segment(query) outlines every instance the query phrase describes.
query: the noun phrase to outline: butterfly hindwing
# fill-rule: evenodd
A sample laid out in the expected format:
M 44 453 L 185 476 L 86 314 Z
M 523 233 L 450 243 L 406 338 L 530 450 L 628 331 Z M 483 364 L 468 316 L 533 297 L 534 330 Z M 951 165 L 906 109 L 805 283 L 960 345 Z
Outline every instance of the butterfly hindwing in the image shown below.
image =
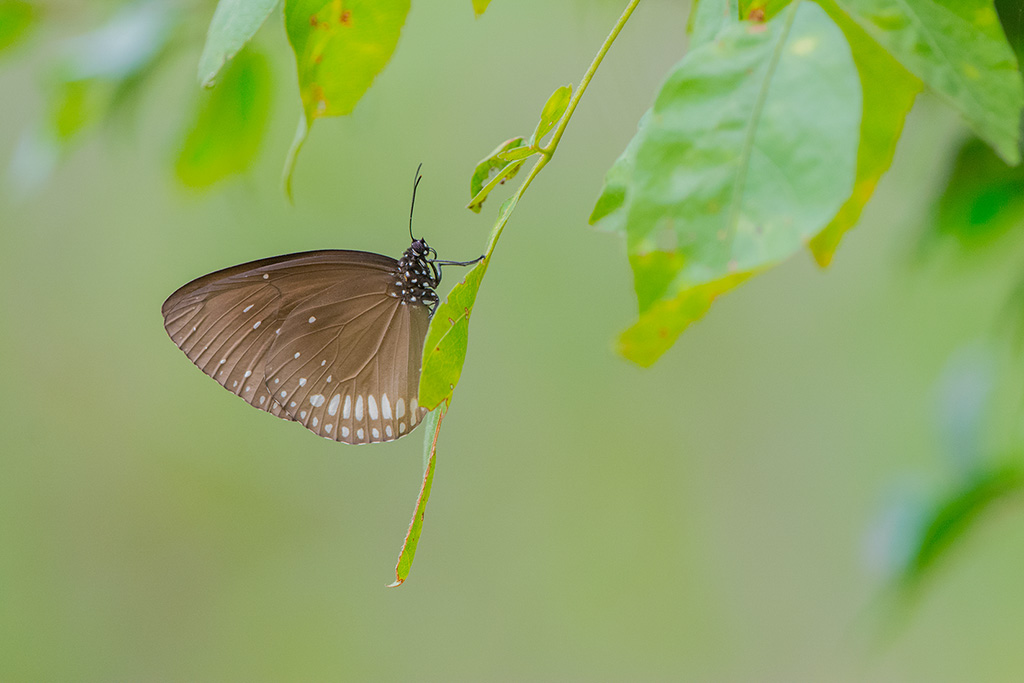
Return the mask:
M 431 311 L 426 305 L 404 302 L 394 287 L 394 274 L 385 278 L 363 277 L 332 285 L 316 296 L 301 302 L 291 311 L 269 353 L 265 374 L 275 398 L 292 418 L 321 436 L 352 444 L 382 442 L 399 438 L 418 424 L 426 411 L 416 404 L 422 350 Z

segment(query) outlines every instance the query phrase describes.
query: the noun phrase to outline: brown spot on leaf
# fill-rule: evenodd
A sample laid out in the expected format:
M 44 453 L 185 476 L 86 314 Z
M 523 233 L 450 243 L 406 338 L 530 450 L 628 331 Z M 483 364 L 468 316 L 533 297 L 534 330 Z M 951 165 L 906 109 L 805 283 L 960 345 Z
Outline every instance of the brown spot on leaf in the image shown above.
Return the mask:
M 351 10 L 343 10 L 340 15 L 340 23 L 344 26 L 351 26 Z
M 450 317 L 448 319 L 449 323 L 453 326 L 455 325 L 455 321 Z
M 311 14 L 309 21 L 311 26 L 313 27 L 317 27 L 319 23 L 318 17 L 314 14 L 312 16 Z
M 749 11 L 747 19 L 754 22 L 763 23 L 766 17 L 764 7 L 754 7 Z

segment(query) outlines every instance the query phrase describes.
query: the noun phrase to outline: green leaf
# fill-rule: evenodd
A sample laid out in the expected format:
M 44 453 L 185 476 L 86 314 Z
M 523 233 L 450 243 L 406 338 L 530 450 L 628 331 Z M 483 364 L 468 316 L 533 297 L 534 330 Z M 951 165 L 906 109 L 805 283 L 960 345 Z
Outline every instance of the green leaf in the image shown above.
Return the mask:
M 938 560 L 947 555 L 950 548 L 968 532 L 984 514 L 996 503 L 1024 491 L 1024 472 L 1018 466 L 1005 466 L 978 473 L 934 508 L 928 518 L 901 578 L 906 583 L 918 582 L 935 566 Z
M 219 0 L 208 30 L 207 37 L 198 67 L 198 80 L 203 87 L 210 87 L 223 66 L 237 54 L 254 35 L 277 5 L 280 0 Z
M 410 0 L 348 0 L 343 4 L 334 0 L 285 0 L 285 21 L 287 34 L 296 57 L 300 93 L 306 118 L 310 124 L 316 118 L 349 114 L 390 59 L 395 49 L 410 6 Z
M 436 460 L 436 448 L 442 420 L 446 408 L 442 407 L 429 413 L 425 421 L 425 435 L 424 452 L 425 470 L 423 480 L 414 511 L 396 566 L 396 580 L 386 587 L 396 587 L 402 585 L 408 577 L 413 563 L 422 530 L 426 505 L 430 495 Z
M 19 42 L 26 36 L 36 20 L 36 12 L 33 4 L 20 0 L 0 0 L 0 52 L 13 46 Z
M 481 191 L 493 172 L 505 168 L 510 160 L 502 158 L 502 154 L 521 148 L 528 149 L 523 137 L 515 137 L 502 143 L 476 165 L 471 178 L 471 198 L 477 196 Z
M 921 250 L 933 249 L 942 243 L 953 242 L 961 251 L 987 247 L 1011 230 L 1019 228 L 1024 218 L 1024 166 L 1009 167 L 987 146 L 977 138 L 971 138 L 964 142 L 957 154 L 951 171 L 937 203 L 934 219 L 930 228 L 922 237 Z
M 728 26 L 737 23 L 740 17 L 740 10 L 736 0 L 702 0 L 692 6 L 688 29 L 690 36 L 689 50 L 693 50 L 711 40 L 722 30 Z
M 425 340 L 419 390 L 419 404 L 433 409 L 449 399 L 458 383 L 467 352 L 469 320 L 481 282 L 489 264 L 489 257 L 485 257 L 470 270 L 464 279 L 453 288 L 445 302 L 440 304 L 431 321 Z M 487 254 L 491 251 L 495 242 L 511 216 L 518 200 L 518 194 L 505 201 L 500 208 L 496 222 L 492 229 Z
M 181 182 L 190 187 L 205 188 L 231 175 L 241 173 L 248 169 L 259 149 L 265 131 L 271 98 L 270 70 L 266 58 L 250 49 L 239 53 L 225 72 L 217 87 L 204 94 L 177 160 L 176 171 Z
M 859 73 L 863 96 L 863 114 L 861 122 L 856 177 L 853 193 L 829 225 L 810 241 L 809 247 L 818 264 L 823 267 L 829 264 L 840 241 L 847 231 L 854 227 L 883 174 L 888 170 L 903 128 L 904 120 L 922 86 L 921 81 L 907 71 L 856 24 L 840 10 L 833 0 L 819 0 L 819 4 L 825 9 L 842 30 L 849 44 Z
M 642 117 L 638 125 L 638 133 L 632 138 L 623 152 L 607 172 L 605 178 L 605 184 L 589 218 L 589 223 L 604 231 L 625 234 L 625 211 L 618 211 L 625 204 L 627 188 L 635 168 L 636 152 L 643 137 L 641 133 L 653 112 L 649 109 Z
M 739 7 L 739 16 L 746 19 L 756 19 L 760 21 L 770 20 L 776 16 L 793 2 L 793 0 L 740 0 Z
M 828 223 L 851 194 L 855 172 L 862 97 L 857 72 L 843 34 L 818 5 L 801 2 L 766 24 L 745 22 L 726 27 L 715 39 L 690 52 L 672 71 L 638 137 L 632 170 L 622 165 L 624 195 L 618 208 L 602 207 L 598 219 L 623 220 L 640 312 L 640 320 L 620 337 L 620 352 L 644 367 L 653 363 L 691 322 L 702 316 L 715 298 L 753 275 L 791 256 Z M 603 196 L 613 207 L 618 200 L 611 192 Z
M 410 6 L 410 0 L 348 0 L 344 5 L 334 0 L 285 0 L 284 10 L 286 31 L 296 57 L 300 94 L 303 105 L 303 115 L 288 153 L 283 171 L 283 184 L 287 196 L 292 199 L 292 179 L 299 151 L 304 144 L 314 120 L 321 117 L 349 114 L 390 59 L 395 49 Z
M 498 160 L 508 162 L 513 161 L 524 160 L 532 156 L 541 153 L 537 148 L 529 146 L 522 146 L 499 153 L 495 156 Z
M 1011 165 L 1021 160 L 1018 147 L 1021 113 L 1024 102 L 1024 87 L 1015 57 L 1007 42 L 991 0 L 838 0 L 839 5 L 898 61 L 959 111 L 980 137 L 988 142 Z
M 445 301 L 439 305 L 431 321 L 424 347 L 419 390 L 419 405 L 433 409 L 443 404 L 452 394 L 460 378 L 468 347 L 469 320 L 481 282 L 490 261 L 485 258 L 474 266 L 460 283 L 456 284 Z
M 467 207 L 476 213 L 479 213 L 485 200 L 494 189 L 499 185 L 504 183 L 515 176 L 523 165 L 524 161 L 523 159 L 515 161 L 509 162 L 483 186 L 480 190 L 471 200 Z
M 570 102 L 572 95 L 572 85 L 565 85 L 555 90 L 549 98 L 542 109 L 541 115 L 530 142 L 531 147 L 537 145 L 555 126 L 563 116 Z
M 491 0 L 473 0 L 473 7 L 475 15 L 478 17 L 483 14 L 486 10 Z

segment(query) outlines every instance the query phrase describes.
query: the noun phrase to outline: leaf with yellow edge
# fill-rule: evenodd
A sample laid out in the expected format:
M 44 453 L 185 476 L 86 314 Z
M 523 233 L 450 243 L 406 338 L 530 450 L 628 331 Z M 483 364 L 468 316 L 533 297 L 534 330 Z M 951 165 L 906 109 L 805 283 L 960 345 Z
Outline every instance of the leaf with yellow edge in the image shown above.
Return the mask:
M 286 32 L 296 58 L 299 87 L 304 119 L 300 124 L 288 155 L 284 171 L 286 193 L 291 196 L 291 178 L 298 153 L 315 118 L 349 114 L 390 59 L 395 49 L 410 6 L 410 0 L 285 0 L 284 11 Z
M 905 118 L 922 86 L 921 81 L 905 69 L 830 0 L 820 0 L 820 4 L 845 34 L 859 73 L 863 96 L 863 112 L 855 182 L 852 194 L 829 225 L 810 241 L 809 247 L 818 264 L 823 267 L 829 265 L 840 240 L 846 232 L 854 227 L 881 177 L 890 166 L 903 126 Z

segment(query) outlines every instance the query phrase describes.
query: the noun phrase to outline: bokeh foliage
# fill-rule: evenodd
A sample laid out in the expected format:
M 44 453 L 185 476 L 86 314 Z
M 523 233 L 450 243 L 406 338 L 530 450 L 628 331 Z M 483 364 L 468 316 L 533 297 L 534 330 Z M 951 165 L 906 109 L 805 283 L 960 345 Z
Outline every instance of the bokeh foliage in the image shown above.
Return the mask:
M 1016 159 L 1021 80 L 1008 46 L 1020 47 L 1019 37 L 1005 41 L 989 2 L 750 2 L 733 5 L 701 0 L 707 21 L 692 23 L 690 45 L 671 44 L 674 62 L 634 136 L 610 171 L 592 217 L 600 227 L 623 236 L 641 319 L 621 339 L 620 349 L 632 360 L 649 365 L 664 353 L 687 325 L 705 315 L 715 298 L 807 247 L 822 266 L 832 261 L 841 238 L 856 224 L 894 156 L 908 112 L 922 90 L 960 114 L 975 134 L 961 142 L 926 225 L 920 228 L 920 254 L 927 258 L 938 244 L 997 262 L 1020 228 L 1022 181 Z M 45 35 L 52 15 L 45 8 L 10 0 L 0 3 L 0 47 L 3 60 L 21 59 L 38 41 L 61 46 L 39 76 L 46 104 L 14 154 L 11 181 L 17 192 L 45 192 L 49 176 L 96 132 L 118 135 L 148 98 L 161 97 L 152 83 L 179 67 L 180 52 L 206 38 L 198 78 L 212 89 L 161 102 L 179 118 L 171 161 L 180 180 L 193 189 L 234 192 L 233 178 L 252 173 L 262 148 L 281 121 L 268 115 L 275 93 L 284 93 L 302 120 L 300 143 L 310 133 L 312 119 L 352 112 L 389 62 L 416 59 L 397 51 L 407 24 L 420 20 L 408 3 L 353 5 L 349 22 L 380 9 L 381 19 L 349 43 L 326 3 L 220 3 L 208 30 L 199 31 L 176 3 L 142 1 L 117 8 L 88 31 L 65 31 L 56 39 Z M 1011 432 L 1002 448 L 983 446 L 974 468 L 953 478 L 921 507 L 916 531 L 901 542 L 904 561 L 893 573 L 895 583 L 921 584 L 991 511 L 1020 495 L 1019 444 Z M 499 146 L 473 171 L 471 160 L 454 172 L 462 191 L 471 175 L 470 208 L 492 212 L 503 228 L 519 201 L 482 201 L 516 178 L 564 115 L 572 89 L 560 86 L 542 108 L 543 95 L 575 74 L 559 70 L 557 80 L 519 95 L 540 118 L 533 138 L 524 137 L 533 121 L 523 117 L 520 137 Z M 450 327 L 433 329 L 424 353 L 438 356 L 424 386 L 434 406 L 450 398 L 467 359 L 468 323 L 489 258 L 465 275 L 436 317 Z M 284 27 L 297 59 L 286 78 L 268 67 L 266 55 L 285 46 L 281 35 L 255 35 L 264 22 L 290 16 Z M 415 549 L 427 495 L 420 496 L 410 533 Z M 472 161 L 512 131 L 494 130 L 489 142 L 470 151 Z M 910 24 L 900 12 L 920 10 L 921 24 Z M 410 553 L 400 560 L 399 579 L 409 574 Z M 539 296 L 532 314 L 557 305 Z M 342 63 L 359 69 L 332 82 Z M 462 10 L 480 15 L 488 3 L 474 2 Z M 1002 23 L 1011 30 L 1020 15 L 1011 11 Z M 319 98 L 326 81 L 339 97 Z M 1006 314 L 1023 316 L 1010 298 Z M 597 306 L 588 314 L 601 319 L 609 313 Z M 434 443 L 425 482 L 432 482 Z M 275 164 L 285 157 L 279 145 L 273 153 Z M 510 377 L 491 391 L 508 391 Z M 613 270 L 610 258 L 594 267 Z M 343 102 L 336 110 L 319 102 Z M 528 282 L 529 268 L 516 273 Z

